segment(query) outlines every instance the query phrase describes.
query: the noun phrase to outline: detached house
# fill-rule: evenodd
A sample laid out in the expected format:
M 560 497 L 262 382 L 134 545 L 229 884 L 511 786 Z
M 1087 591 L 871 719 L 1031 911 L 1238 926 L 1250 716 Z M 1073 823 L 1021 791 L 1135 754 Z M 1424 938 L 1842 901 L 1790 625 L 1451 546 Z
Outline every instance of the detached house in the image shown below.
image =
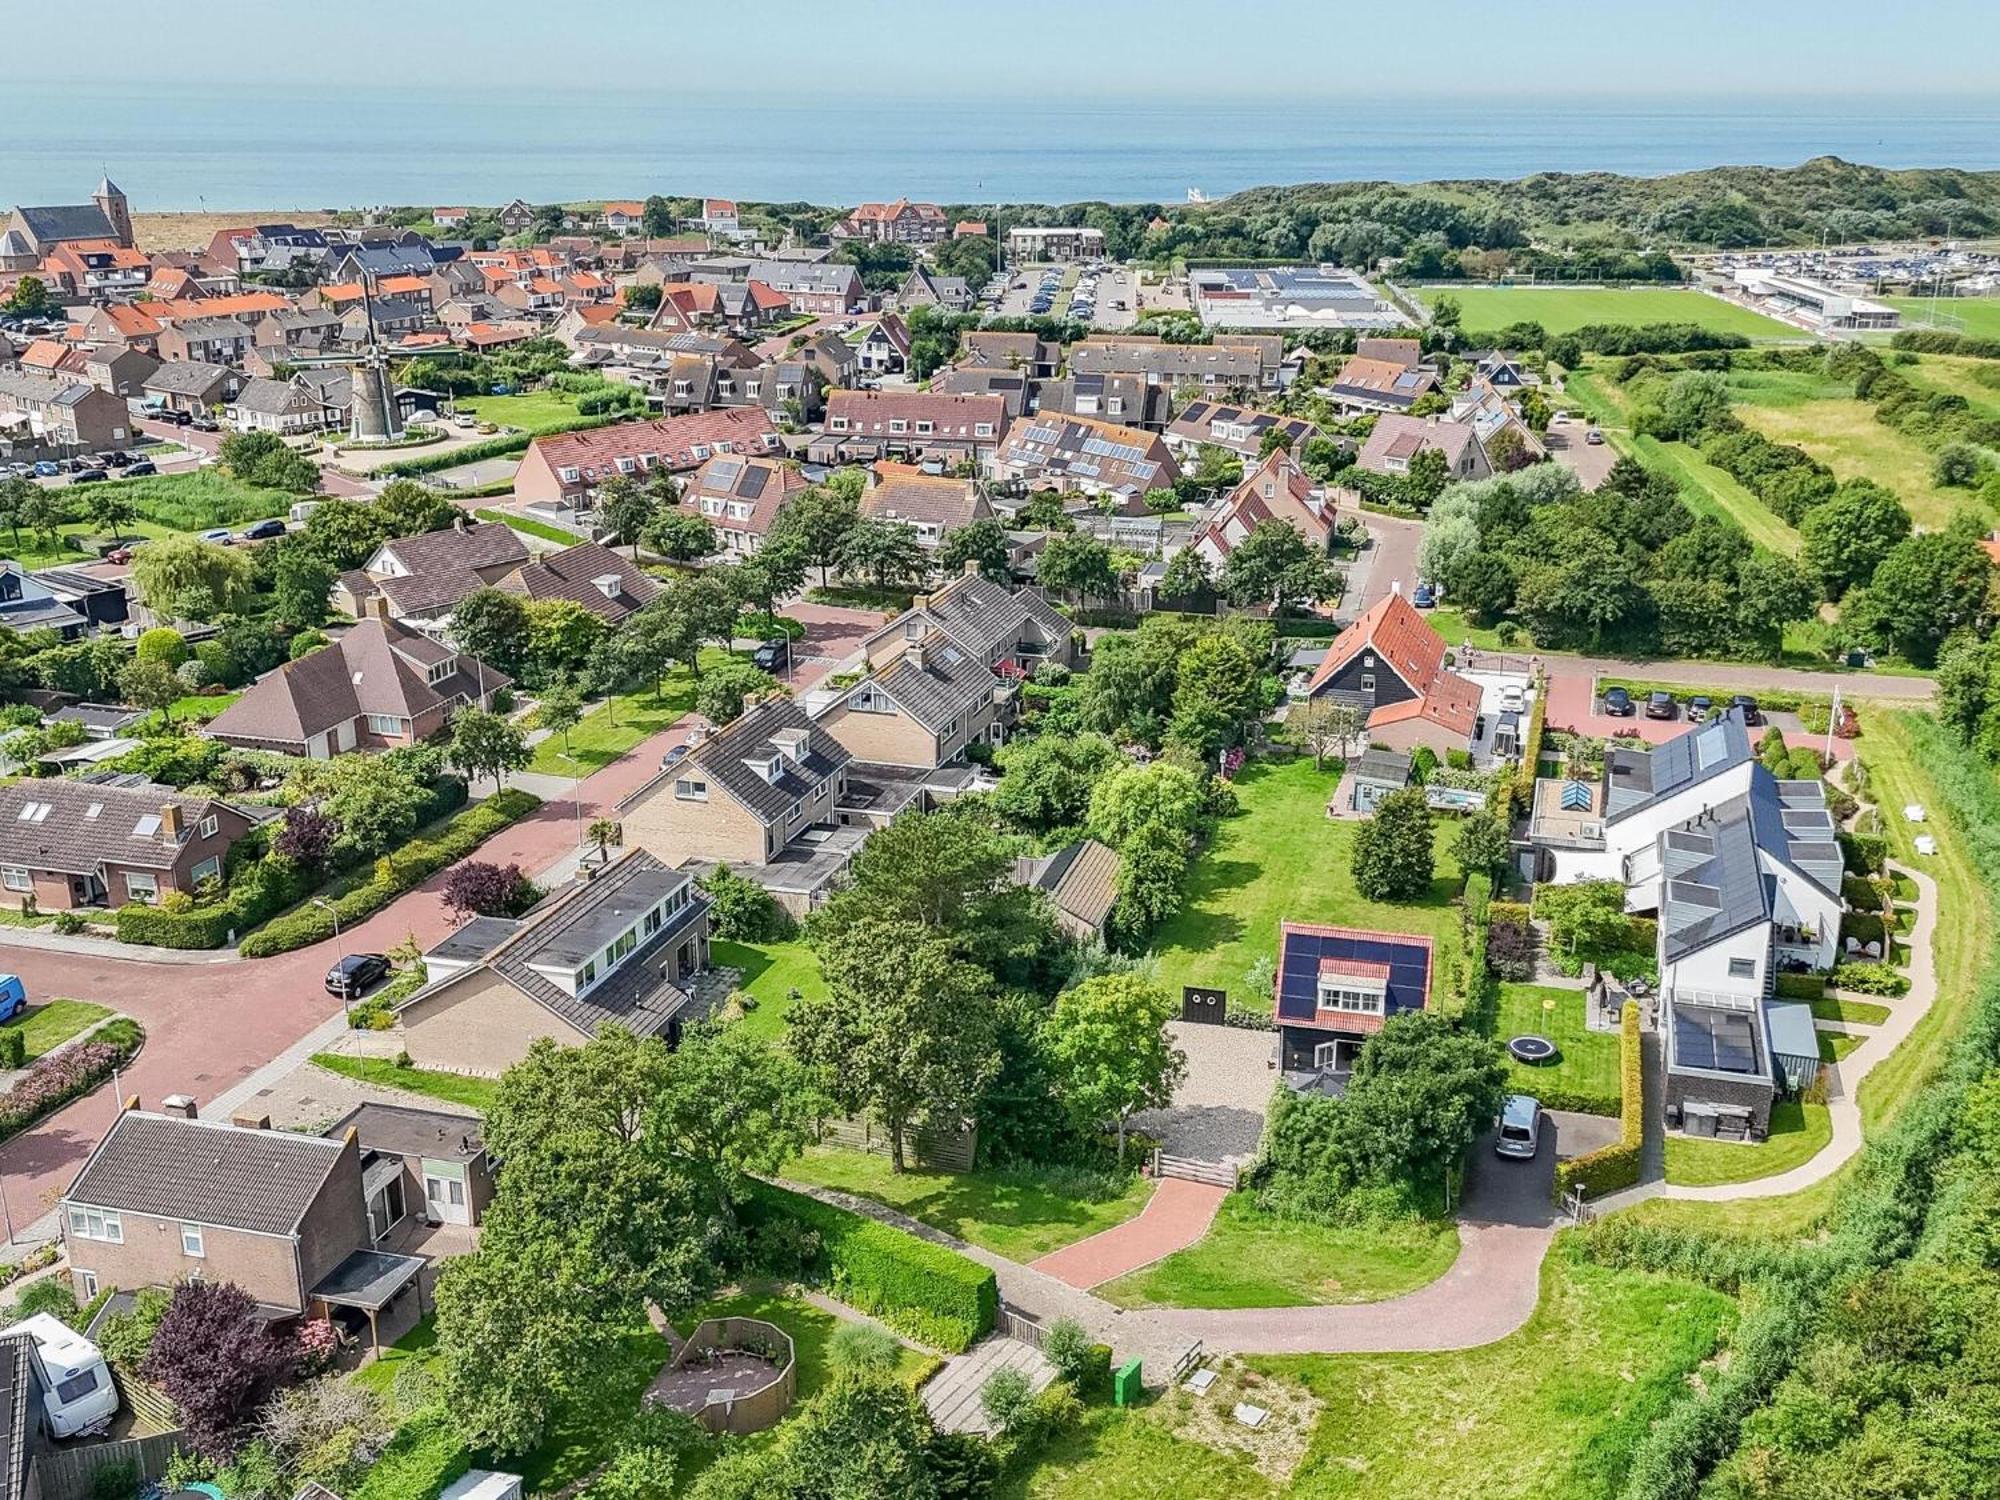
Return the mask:
M 330 645 L 283 666 L 258 681 L 205 728 L 207 736 L 245 749 L 266 749 L 317 760 L 359 749 L 384 749 L 417 743 L 444 729 L 460 706 L 490 707 L 495 693 L 513 684 L 507 675 L 388 617 L 386 596 L 378 595 L 370 601 L 375 611 Z
M 836 241 L 846 240 L 913 245 L 933 245 L 949 237 L 948 221 L 938 205 L 926 202 L 916 203 L 904 198 L 891 203 L 865 202 L 833 227 L 831 234 Z
M 204 879 L 219 878 L 227 851 L 261 819 L 250 811 L 209 797 L 195 796 L 114 773 L 94 773 L 91 777 L 30 780 L 0 789 L 0 890 L 11 903 L 30 896 L 43 911 L 154 902 L 165 891 L 191 892 Z
M 227 366 L 193 361 L 172 360 L 159 364 L 141 385 L 149 405 L 156 405 L 166 410 L 203 414 L 234 399 L 245 383 L 242 375 Z
M 473 591 L 494 585 L 531 559 L 522 538 L 504 523 L 460 521 L 451 528 L 382 542 L 360 569 L 339 574 L 332 595 L 334 606 L 359 619 L 371 613 L 376 598 L 385 601 L 388 617 L 429 630 L 443 630 L 457 604 Z
M 709 900 L 687 872 L 671 868 L 645 849 L 633 848 L 602 869 L 591 868 L 519 919 L 480 917 L 455 931 L 424 955 L 430 981 L 397 1008 L 404 1047 L 415 1064 L 494 1077 L 521 1060 L 538 1038 L 579 1046 L 609 1025 L 675 1043 L 684 1025 L 705 1016 L 717 995 L 698 995 L 699 978 L 709 965 Z
M 653 601 L 662 591 L 662 584 L 621 555 L 597 542 L 583 542 L 525 563 L 501 579 L 496 587 L 532 600 L 567 599 L 580 605 L 615 627 L 636 610 Z
M 1436 415 L 1423 418 L 1386 414 L 1381 415 L 1356 456 L 1356 466 L 1369 472 L 1397 475 L 1408 473 L 1412 460 L 1420 453 L 1432 449 L 1444 453 L 1448 480 L 1465 481 L 1490 477 L 1492 467 L 1472 425 L 1440 420 Z
M 1279 1067 L 1288 1085 L 1301 1092 L 1342 1093 L 1354 1061 L 1368 1038 L 1381 1030 L 1388 1017 L 1427 1008 L 1432 980 L 1431 938 L 1284 920 L 1280 927 L 1274 991 Z
M 1324 552 L 1330 543 L 1336 519 L 1333 507 L 1288 451 L 1274 450 L 1197 526 L 1191 542 L 1212 570 L 1220 570 L 1230 552 L 1264 522 L 1275 520 L 1291 525 L 1315 550 Z
M 950 532 L 993 513 L 975 481 L 928 473 L 912 465 L 880 462 L 871 469 L 872 484 L 861 496 L 860 507 L 862 515 L 910 526 L 920 546 L 935 550 Z
M 901 308 L 932 307 L 954 314 L 970 311 L 974 298 L 973 289 L 965 278 L 938 274 L 922 263 L 912 268 L 897 292 L 897 303 Z
M 1409 750 L 1422 743 L 1437 751 L 1467 748 L 1477 731 L 1482 694 L 1478 686 L 1445 667 L 1446 642 L 1400 592 L 1393 592 L 1363 614 L 1336 638 L 1306 686 L 1306 697 L 1340 697 L 1365 711 L 1368 738 L 1392 749 Z
M 1346 361 L 1332 383 L 1331 396 L 1338 407 L 1346 411 L 1405 412 L 1419 399 L 1437 389 L 1438 381 L 1436 372 L 1415 363 L 1404 364 L 1392 359 L 1372 358 L 1357 354 Z

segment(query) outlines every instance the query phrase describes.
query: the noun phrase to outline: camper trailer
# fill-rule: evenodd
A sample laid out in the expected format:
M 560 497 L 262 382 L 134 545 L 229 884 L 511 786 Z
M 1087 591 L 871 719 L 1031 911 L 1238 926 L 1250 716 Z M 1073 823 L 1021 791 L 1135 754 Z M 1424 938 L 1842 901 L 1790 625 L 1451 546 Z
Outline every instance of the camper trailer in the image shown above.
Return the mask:
M 0 1337 L 25 1333 L 33 1338 L 44 1419 L 51 1434 L 65 1439 L 108 1423 L 118 1410 L 119 1398 L 106 1362 L 96 1346 L 48 1313 L 38 1313 L 0 1332 Z

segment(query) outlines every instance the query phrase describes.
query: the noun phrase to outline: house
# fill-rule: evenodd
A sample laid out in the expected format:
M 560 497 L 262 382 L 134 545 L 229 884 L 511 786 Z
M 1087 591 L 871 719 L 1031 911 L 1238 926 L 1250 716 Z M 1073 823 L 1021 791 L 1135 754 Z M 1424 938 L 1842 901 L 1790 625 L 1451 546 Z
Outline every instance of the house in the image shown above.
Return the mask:
M 697 995 L 699 976 L 709 967 L 709 900 L 686 871 L 673 869 L 645 849 L 633 847 L 602 868 L 590 868 L 519 919 L 482 918 L 450 935 L 425 955 L 430 981 L 397 1007 L 403 1044 L 414 1064 L 495 1077 L 522 1059 L 534 1041 L 545 1038 L 578 1046 L 614 1024 L 642 1038 L 659 1036 L 676 1043 L 684 1024 L 703 1017 L 717 995 Z
M 336 1139 L 251 1125 L 201 1120 L 192 1097 L 173 1094 L 156 1114 L 129 1102 L 81 1168 L 58 1207 L 73 1289 L 81 1302 L 109 1290 L 132 1292 L 193 1278 L 234 1283 L 251 1296 L 269 1323 L 361 1313 L 373 1330 L 380 1315 L 415 1302 L 410 1321 L 421 1311 L 423 1257 L 378 1251 L 369 1231 L 360 1143 L 351 1130 Z
M 76 569 L 47 568 L 28 576 L 27 586 L 38 586 L 56 601 L 82 617 L 89 628 L 106 628 L 123 624 L 129 617 L 127 586 L 125 580 L 99 577 Z M 0 563 L 0 569 L 11 568 L 12 564 Z M 4 593 L 5 585 L 0 582 L 0 593 Z
M 1120 373 L 1095 373 L 1041 381 L 1038 387 L 1038 410 L 1045 415 L 1069 415 L 1092 418 L 1150 432 L 1163 432 L 1167 426 L 1172 402 L 1171 388 L 1151 383 L 1143 375 Z
M 621 555 L 597 542 L 585 541 L 522 564 L 500 580 L 496 587 L 532 600 L 567 599 L 588 609 L 614 628 L 636 610 L 660 596 L 662 584 Z
M 981 461 L 995 452 L 1008 428 L 1004 400 L 994 396 L 959 396 L 917 391 L 834 390 L 828 393 L 823 432 L 807 449 L 812 462 L 870 461 L 880 457 L 938 458 L 950 463 Z
M 127 197 L 108 177 L 102 179 L 89 204 L 34 207 L 16 206 L 0 231 L 0 271 L 33 271 L 42 260 L 65 243 L 108 241 L 127 249 L 135 245 Z
M 1463 391 L 1454 395 L 1449 414 L 1451 423 L 1470 426 L 1492 466 L 1517 468 L 1539 461 L 1548 455 L 1546 445 L 1524 422 L 1498 388 L 1482 381 L 1475 381 Z M 1512 436 L 1495 447 L 1504 432 Z
M 1352 412 L 1406 412 L 1420 399 L 1438 389 L 1438 378 L 1434 371 L 1421 365 L 1406 365 L 1390 359 L 1369 358 L 1358 354 L 1345 361 L 1329 386 L 1329 395 L 1339 409 Z
M 1028 412 L 1036 393 L 1036 382 L 1023 372 L 1000 369 L 948 369 L 938 371 L 928 388 L 940 394 L 971 396 L 999 396 L 1005 403 L 1005 410 L 1010 424 Z
M 1014 879 L 1019 884 L 1043 891 L 1048 898 L 1059 926 L 1081 942 L 1102 941 L 1111 912 L 1116 903 L 1119 857 L 1114 850 L 1094 839 L 1083 839 L 1046 856 L 1025 856 L 1016 860 Z
M 532 443 L 515 476 L 515 495 L 524 502 L 590 506 L 598 483 L 615 473 L 640 475 L 660 466 L 679 473 L 697 468 L 719 452 L 766 456 L 782 451 L 782 440 L 770 416 L 759 407 L 744 407 L 540 436 Z
M 692 281 L 761 283 L 784 297 L 795 311 L 820 315 L 851 315 L 868 309 L 871 301 L 857 268 L 844 262 L 717 258 L 692 264 L 685 273 Z
M 710 236 L 734 239 L 742 233 L 737 204 L 731 200 L 704 198 L 702 210 L 697 222 Z
M 746 387 L 749 375 L 761 368 L 761 361 L 746 346 L 732 342 L 719 352 L 689 353 L 674 356 L 664 370 L 649 374 L 646 383 L 650 392 L 668 414 L 708 411 L 723 407 L 751 404 Z
M 116 704 L 76 703 L 63 708 L 50 717 L 49 723 L 76 723 L 82 726 L 89 743 L 101 743 L 126 737 L 127 732 L 147 718 L 147 711 Z
M 993 514 L 975 481 L 928 473 L 915 466 L 882 461 L 872 466 L 870 487 L 864 491 L 859 504 L 863 516 L 910 526 L 920 546 L 934 551 L 951 531 Z
M 1009 230 L 1006 240 L 1006 251 L 1009 262 L 1026 263 L 1048 263 L 1100 259 L 1105 255 L 1105 236 L 1101 229 L 1080 226 L 1070 227 L 1044 227 L 1020 226 Z
M 913 267 L 899 288 L 896 299 L 898 306 L 906 310 L 918 307 L 935 307 L 947 312 L 962 313 L 971 310 L 974 297 L 973 289 L 964 277 L 941 275 L 920 263 Z
M 1119 498 L 1128 512 L 1143 511 L 1148 491 L 1171 488 L 1180 476 L 1180 469 L 1160 435 L 1088 417 L 1042 414 L 1012 425 L 995 461 L 995 474 L 1004 479 L 1018 481 L 1030 487 Z
M 1394 475 L 1406 474 L 1415 455 L 1428 450 L 1441 451 L 1445 457 L 1447 478 L 1456 482 L 1490 477 L 1492 467 L 1474 429 L 1470 425 L 1440 420 L 1436 415 L 1420 418 L 1390 414 L 1380 415 L 1356 456 L 1356 466 L 1369 472 Z
M 1392 363 L 1407 368 L 1414 368 L 1422 362 L 1422 348 L 1420 340 L 1412 338 L 1374 337 L 1363 336 L 1356 340 L 1355 357 Z
M 601 211 L 605 228 L 610 232 L 621 235 L 638 232 L 644 228 L 644 203 L 639 201 L 621 200 L 606 203 Z
M 463 206 L 434 207 L 431 217 L 433 224 L 440 228 L 454 229 L 464 226 L 471 218 L 471 210 Z
M 83 611 L 76 609 L 45 579 L 24 569 L 16 561 L 0 561 L 0 625 L 18 635 L 53 629 L 64 641 L 76 640 L 92 632 L 92 622 Z
M 807 694 L 808 712 L 861 763 L 930 770 L 961 760 L 969 743 L 1001 744 L 1017 709 L 1018 684 L 1046 659 L 1074 666 L 1073 624 L 1035 588 L 1012 591 L 983 577 L 975 560 L 964 571 L 866 638 L 858 652 L 826 679 L 828 684 Z
M 1212 511 L 1197 525 L 1192 542 L 1212 571 L 1221 569 L 1229 554 L 1261 524 L 1274 519 L 1291 525 L 1316 551 L 1324 553 L 1330 545 L 1336 521 L 1334 508 L 1289 452 L 1276 448 Z
M 762 545 L 785 502 L 809 486 L 800 470 L 778 459 L 721 454 L 709 459 L 687 482 L 680 503 L 709 519 L 730 560 L 753 556 Z
M 1358 814 L 1372 814 L 1383 798 L 1409 786 L 1413 762 L 1410 756 L 1401 752 L 1375 748 L 1370 746 L 1348 766 L 1350 788 L 1349 809 Z
M 1281 922 L 1274 987 L 1279 1069 L 1288 1085 L 1302 1092 L 1340 1092 L 1363 1045 L 1392 1016 L 1427 1008 L 1432 984 L 1432 943 L 1429 937 L 1287 921 Z
M 254 328 L 235 317 L 218 315 L 178 318 L 162 327 L 156 339 L 156 353 L 165 362 L 187 361 L 239 367 L 255 343 Z
M 497 217 L 502 229 L 510 236 L 519 235 L 526 232 L 534 226 L 536 217 L 534 207 L 522 199 L 516 198 L 499 210 Z
M 0 789 L 0 889 L 11 902 L 30 896 L 42 911 L 152 903 L 165 891 L 191 892 L 204 880 L 220 877 L 226 852 L 261 819 L 248 810 L 209 797 L 189 795 L 133 777 L 100 772 L 82 779 L 27 780 Z
M 954 224 L 951 237 L 955 239 L 966 238 L 986 238 L 989 233 L 989 224 L 982 220 L 960 220 Z
M 299 372 L 286 380 L 257 377 L 246 382 L 230 404 L 230 421 L 240 432 L 263 431 L 287 435 L 345 429 L 349 424 L 353 408 L 352 373 L 344 369 L 319 369 Z
M 513 685 L 508 675 L 388 617 L 386 594 L 370 600 L 374 612 L 331 644 L 262 677 L 203 730 L 209 737 L 246 749 L 264 749 L 318 760 L 354 750 L 384 749 L 417 743 L 444 729 L 461 705 L 489 709 L 495 693 Z
M 91 309 L 81 320 L 81 335 L 84 342 L 96 348 L 117 345 L 148 353 L 155 351 L 157 337 L 163 325 L 144 303 L 111 304 Z
M 188 360 L 168 360 L 160 364 L 141 385 L 148 404 L 169 410 L 201 415 L 234 399 L 245 383 L 244 376 L 228 366 Z
M 348 1112 L 322 1133 L 327 1140 L 342 1141 L 352 1132 L 358 1142 L 371 1245 L 380 1243 L 411 1217 L 441 1224 L 477 1226 L 494 1193 L 494 1164 L 484 1148 L 481 1121 L 477 1116 L 438 1109 L 370 1101 Z
M 87 358 L 83 350 L 56 339 L 41 338 L 31 340 L 15 361 L 23 371 L 51 378 L 65 376 L 72 378 L 85 377 Z
M 859 356 L 853 345 L 833 333 L 810 333 L 796 355 L 821 375 L 828 387 L 841 388 L 851 386 L 859 371 Z
M 147 287 L 153 276 L 152 261 L 142 252 L 111 239 L 67 241 L 57 247 L 44 258 L 40 271 L 46 283 L 64 295 L 90 300 L 132 297 Z
M 1472 378 L 1475 383 L 1482 382 L 1501 391 L 1517 391 L 1540 383 L 1538 377 L 1512 353 L 1495 350 L 1482 355 L 1475 364 Z
M 131 418 L 123 400 L 82 380 L 66 377 L 45 377 L 21 371 L 0 371 L 0 450 L 10 450 L 14 457 L 73 456 L 80 452 L 98 452 L 124 446 L 131 439 Z
M 972 329 L 962 333 L 956 364 L 961 369 L 996 369 L 1019 370 L 1036 379 L 1052 378 L 1061 364 L 1061 344 L 1032 334 Z
M 388 617 L 432 631 L 444 630 L 457 603 L 476 590 L 492 586 L 529 561 L 529 554 L 519 535 L 502 522 L 475 522 L 462 518 L 453 526 L 437 531 L 382 542 L 361 568 L 340 574 L 331 593 L 334 606 L 359 620 L 372 612 L 376 598 L 384 601 Z
M 1338 697 L 1366 711 L 1369 741 L 1402 751 L 1424 744 L 1437 751 L 1467 748 L 1477 731 L 1482 693 L 1476 685 L 1445 666 L 1446 643 L 1400 592 L 1391 592 L 1338 635 L 1306 686 L 1307 698 Z
M 910 351 L 910 335 L 904 321 L 894 313 L 885 313 L 864 330 L 855 344 L 858 367 L 870 375 L 900 374 L 907 368 Z
M 829 883 L 844 870 L 859 837 L 839 838 L 835 827 L 852 753 L 824 727 L 813 723 L 798 701 L 779 695 L 752 705 L 736 720 L 694 743 L 689 753 L 620 800 L 617 809 L 627 845 L 650 850 L 663 859 L 724 865 L 763 884 L 795 916 L 804 916 L 822 898 Z
M 1249 340 L 1198 344 L 1173 344 L 1123 335 L 1116 338 L 1090 339 L 1070 347 L 1066 368 L 1072 376 L 1091 374 L 1131 374 L 1172 390 L 1192 384 L 1209 393 L 1239 392 L 1246 397 L 1260 391 L 1279 391 L 1285 370 L 1281 354 L 1274 359 L 1263 344 Z
M 108 345 L 91 349 L 85 356 L 84 375 L 91 384 L 115 396 L 128 399 L 142 395 L 145 379 L 158 367 L 158 362 L 153 356 L 138 349 L 119 345 Z
M 935 203 L 914 203 L 903 197 L 892 203 L 864 202 L 833 227 L 831 235 L 835 241 L 854 240 L 875 243 L 892 243 L 908 245 L 931 245 L 948 238 L 947 221 L 942 210 Z
M 1206 399 L 1199 399 L 1189 402 L 1166 430 L 1166 440 L 1178 452 L 1193 453 L 1205 444 L 1223 447 L 1248 462 L 1256 462 L 1264 453 L 1270 433 L 1280 434 L 1289 453 L 1303 455 L 1306 443 L 1322 435 L 1316 425 L 1304 418 L 1293 418 Z

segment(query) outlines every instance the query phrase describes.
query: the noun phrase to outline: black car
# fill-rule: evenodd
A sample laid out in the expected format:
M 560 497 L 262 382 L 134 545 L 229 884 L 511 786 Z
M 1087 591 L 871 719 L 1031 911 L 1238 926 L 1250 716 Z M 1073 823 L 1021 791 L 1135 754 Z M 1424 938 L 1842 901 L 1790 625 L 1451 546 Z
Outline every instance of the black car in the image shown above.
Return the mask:
M 193 415 L 187 411 L 172 409 L 160 411 L 157 419 L 164 423 L 179 427 L 186 427 L 192 425 Z
M 753 650 L 751 658 L 754 666 L 763 671 L 774 673 L 782 669 L 787 663 L 789 655 L 789 644 L 786 640 L 764 642 Z
M 79 470 L 72 475 L 69 481 L 70 485 L 77 485 L 105 481 L 110 477 L 104 469 L 83 468 Z
M 121 450 L 113 450 L 100 455 L 101 462 L 110 467 L 123 468 L 136 461 L 134 455 Z
M 1675 718 L 1677 713 L 1677 704 L 1673 695 L 1665 691 L 1654 691 L 1649 695 L 1646 708 L 1646 716 L 1651 719 L 1668 720 Z
M 378 953 L 357 953 L 344 956 L 326 975 L 325 986 L 328 993 L 343 1000 L 356 998 L 388 974 L 390 966 L 387 957 Z
M 132 478 L 156 475 L 158 470 L 154 462 L 148 459 L 142 458 L 130 463 L 125 469 L 123 477 Z
M 1756 699 L 1749 695 L 1735 695 L 1731 700 L 1731 708 L 1740 711 L 1745 726 L 1752 727 L 1763 724 L 1763 718 Z
M 245 528 L 239 538 L 245 541 L 260 541 L 284 536 L 287 530 L 286 522 L 278 518 L 270 518 L 255 523 Z
M 1613 687 L 1606 690 L 1603 695 L 1603 711 L 1607 716 L 1622 717 L 1631 717 L 1634 712 L 1634 704 L 1628 691 L 1620 687 Z

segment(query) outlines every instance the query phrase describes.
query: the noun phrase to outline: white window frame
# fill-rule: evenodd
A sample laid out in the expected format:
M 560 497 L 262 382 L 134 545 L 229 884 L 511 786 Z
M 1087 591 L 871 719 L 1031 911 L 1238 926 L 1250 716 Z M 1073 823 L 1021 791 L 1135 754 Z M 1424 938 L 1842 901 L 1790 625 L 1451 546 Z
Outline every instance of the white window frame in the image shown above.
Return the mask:
M 214 837 L 219 829 L 219 817 L 212 814 L 203 819 L 198 826 L 198 837 L 204 839 Z
M 122 1219 L 119 1211 L 72 1205 L 68 1212 L 70 1234 L 75 1237 L 106 1243 L 123 1244 Z
M 135 902 L 150 904 L 158 900 L 158 881 L 156 876 L 150 873 L 127 870 L 124 877 L 128 899 Z
M 195 1258 L 205 1258 L 205 1244 L 202 1224 L 183 1222 L 180 1227 L 181 1246 L 183 1254 Z
M 11 891 L 29 892 L 33 890 L 32 872 L 27 868 L 19 866 L 0 867 L 0 886 Z
M 99 1285 L 96 1273 L 88 1270 L 79 1270 L 77 1273 L 86 1301 L 94 1300 L 98 1294 Z
M 697 801 L 704 802 L 708 800 L 708 786 L 705 780 L 685 777 L 676 780 L 674 788 L 676 800 Z
M 369 732 L 381 735 L 400 735 L 405 733 L 406 721 L 399 716 L 370 713 L 366 717 L 366 722 Z
M 198 863 L 190 872 L 190 880 L 197 884 L 206 879 L 221 876 L 221 856 L 212 856 Z
M 1754 958 L 1733 957 L 1728 960 L 1729 974 L 1730 979 L 1754 979 L 1756 974 L 1756 964 Z

